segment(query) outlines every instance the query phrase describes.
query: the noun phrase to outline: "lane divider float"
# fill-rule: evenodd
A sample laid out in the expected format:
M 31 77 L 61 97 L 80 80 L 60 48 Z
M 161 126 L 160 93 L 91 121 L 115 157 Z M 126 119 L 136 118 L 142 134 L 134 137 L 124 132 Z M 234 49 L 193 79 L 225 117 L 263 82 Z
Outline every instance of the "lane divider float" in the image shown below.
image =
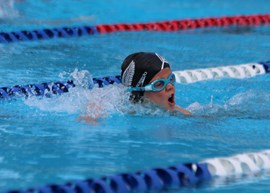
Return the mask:
M 54 184 L 31 188 L 24 190 L 14 190 L 3 192 L 1 193 L 61 193 L 122 193 L 141 192 L 141 193 L 153 191 L 167 190 L 185 187 L 192 187 L 200 183 L 201 183 L 216 179 L 219 177 L 224 177 L 228 178 L 237 176 L 238 177 L 252 175 L 250 176 L 255 176 L 259 173 L 270 170 L 270 150 L 266 150 L 255 153 L 249 153 L 241 154 L 230 157 L 206 159 L 201 162 L 197 163 L 178 164 L 170 167 L 162 168 L 149 169 L 132 173 L 125 173 L 93 179 L 75 180 L 60 185 Z
M 79 37 L 88 35 L 92 35 L 110 33 L 114 32 L 137 31 L 175 31 L 193 29 L 200 28 L 215 27 L 238 26 L 255 26 L 269 24 L 270 22 L 270 14 L 258 14 L 254 15 L 246 15 L 232 16 L 214 17 L 194 19 L 190 19 L 174 20 L 157 22 L 139 23 L 134 23 L 130 24 L 126 23 L 114 24 L 104 24 L 93 26 L 64 27 L 61 27 L 49 29 L 23 30 L 19 31 L 7 32 L 0 32 L 0 43 L 13 43 L 23 41 L 29 41 L 46 40 L 54 38 L 60 38 Z
M 270 72 L 270 61 L 267 62 L 253 63 L 220 67 L 202 69 L 198 69 L 178 71 L 172 72 L 175 74 L 177 83 L 192 83 L 202 81 L 218 79 L 227 78 L 248 78 L 253 77 L 258 75 L 262 75 Z M 60 81 L 56 82 L 35 84 L 21 85 L 17 85 L 9 87 L 0 87 L 0 99 L 8 99 L 12 97 L 19 96 L 29 97 L 32 96 L 50 97 L 53 95 L 60 95 L 67 92 L 72 88 L 76 86 L 73 80 L 69 80 L 65 81 Z M 90 88 L 97 87 L 101 88 L 107 85 L 114 84 L 121 84 L 121 78 L 118 74 L 118 76 L 111 76 L 100 78 L 93 78 L 93 84 L 89 86 L 89 90 Z
M 254 63 L 243 64 L 241 65 L 235 65 L 219 67 L 210 68 L 202 69 L 195 69 L 191 70 L 175 71 L 174 73 L 176 76 L 176 82 L 181 83 L 191 83 L 201 81 L 216 79 L 229 78 L 236 78 L 240 79 L 253 77 L 259 75 L 265 74 L 270 72 L 270 61 L 266 62 Z

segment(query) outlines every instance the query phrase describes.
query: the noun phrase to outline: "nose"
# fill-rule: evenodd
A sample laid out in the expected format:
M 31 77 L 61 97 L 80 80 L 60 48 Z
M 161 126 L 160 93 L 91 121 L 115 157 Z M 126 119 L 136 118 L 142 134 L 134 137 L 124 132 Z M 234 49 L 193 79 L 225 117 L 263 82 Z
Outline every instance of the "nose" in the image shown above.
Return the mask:
M 168 83 L 165 88 L 165 89 L 167 92 L 170 91 L 174 89 L 174 85 L 170 83 Z

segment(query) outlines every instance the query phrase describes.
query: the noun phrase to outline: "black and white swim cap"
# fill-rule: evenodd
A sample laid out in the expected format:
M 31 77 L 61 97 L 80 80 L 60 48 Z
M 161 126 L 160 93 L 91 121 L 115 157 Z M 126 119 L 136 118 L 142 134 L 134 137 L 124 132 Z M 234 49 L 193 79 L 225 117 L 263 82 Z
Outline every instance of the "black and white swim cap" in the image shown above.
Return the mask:
M 138 87 L 147 85 L 154 76 L 163 69 L 169 67 L 167 68 L 171 68 L 168 62 L 162 57 L 156 53 L 146 52 L 137 52 L 139 53 L 134 53 L 126 57 L 122 64 L 121 70 L 122 70 L 121 74 L 122 84 L 128 87 Z

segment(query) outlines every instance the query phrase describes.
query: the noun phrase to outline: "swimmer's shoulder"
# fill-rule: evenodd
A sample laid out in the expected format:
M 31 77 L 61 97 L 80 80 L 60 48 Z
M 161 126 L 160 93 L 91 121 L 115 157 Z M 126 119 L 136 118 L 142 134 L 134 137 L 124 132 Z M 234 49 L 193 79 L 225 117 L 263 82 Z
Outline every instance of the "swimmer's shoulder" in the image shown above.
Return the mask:
M 175 112 L 179 112 L 183 114 L 189 116 L 193 114 L 189 111 L 176 105 L 175 104 L 174 110 Z

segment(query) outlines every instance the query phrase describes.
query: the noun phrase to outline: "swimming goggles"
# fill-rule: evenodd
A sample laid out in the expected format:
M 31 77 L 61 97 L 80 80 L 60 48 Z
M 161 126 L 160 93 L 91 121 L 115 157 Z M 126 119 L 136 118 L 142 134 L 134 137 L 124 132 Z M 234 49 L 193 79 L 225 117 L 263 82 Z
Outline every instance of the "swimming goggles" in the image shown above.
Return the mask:
M 143 87 L 133 87 L 128 89 L 128 91 L 147 91 L 158 92 L 162 91 L 170 82 L 173 86 L 174 85 L 176 80 L 175 81 L 175 76 L 172 72 L 168 77 L 167 79 L 158 79 L 149 84 L 148 84 Z

